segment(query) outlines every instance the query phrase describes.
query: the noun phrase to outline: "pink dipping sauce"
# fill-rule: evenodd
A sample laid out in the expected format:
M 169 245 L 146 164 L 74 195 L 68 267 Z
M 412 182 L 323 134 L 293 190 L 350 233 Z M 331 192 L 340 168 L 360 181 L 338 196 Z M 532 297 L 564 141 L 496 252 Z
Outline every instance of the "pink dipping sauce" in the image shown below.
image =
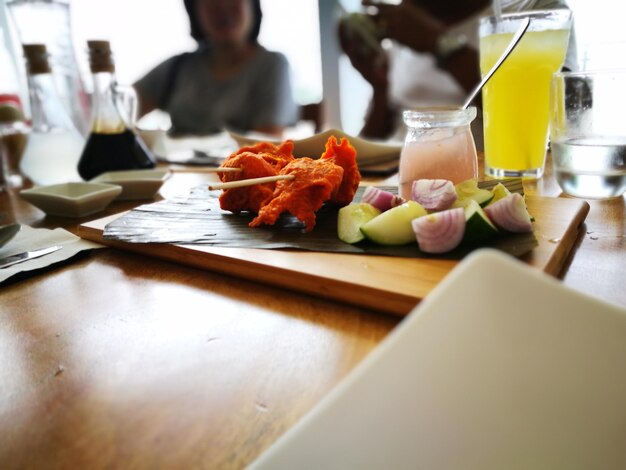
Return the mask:
M 464 110 L 451 108 L 428 108 L 403 112 L 404 123 L 408 126 L 408 131 L 400 158 L 399 175 L 399 195 L 410 200 L 412 183 L 418 179 L 445 179 L 450 180 L 455 184 L 478 176 L 476 147 L 469 125 L 476 115 L 476 108 L 472 107 Z

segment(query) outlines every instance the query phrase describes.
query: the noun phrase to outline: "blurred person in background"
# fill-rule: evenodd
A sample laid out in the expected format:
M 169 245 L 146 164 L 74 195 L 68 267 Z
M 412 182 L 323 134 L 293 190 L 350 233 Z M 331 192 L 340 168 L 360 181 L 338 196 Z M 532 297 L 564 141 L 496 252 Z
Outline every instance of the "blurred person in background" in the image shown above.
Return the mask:
M 372 87 L 373 93 L 361 133 L 364 137 L 404 139 L 405 130 L 400 116 L 403 110 L 423 106 L 460 105 L 480 79 L 478 44 L 478 26 L 480 18 L 494 14 L 489 0 L 403 0 L 398 4 L 387 4 L 372 0 L 363 0 L 362 4 L 367 7 L 375 7 L 375 12 L 368 15 L 375 27 L 378 41 L 391 39 L 391 48 L 376 47 L 361 34 L 355 34 L 354 29 L 343 20 L 339 25 L 340 46 L 350 59 L 353 66 Z M 558 0 L 502 0 L 502 10 L 507 13 L 514 11 L 565 8 L 565 4 Z M 482 147 L 482 123 L 479 115 L 472 127 L 478 149 Z M 575 50 L 571 46 L 566 63 L 575 60 Z M 480 94 L 474 104 L 480 105 Z
M 253 131 L 276 135 L 280 135 L 285 127 L 295 124 L 298 116 L 298 107 L 293 99 L 289 65 L 284 55 L 266 49 L 257 42 L 262 20 L 260 0 L 183 0 L 190 20 L 191 35 L 199 45 L 195 51 L 178 55 L 163 62 L 134 84 L 140 103 L 140 116 L 158 108 L 169 113 L 172 121 L 172 133 L 179 135 L 207 135 L 229 129 L 241 132 Z

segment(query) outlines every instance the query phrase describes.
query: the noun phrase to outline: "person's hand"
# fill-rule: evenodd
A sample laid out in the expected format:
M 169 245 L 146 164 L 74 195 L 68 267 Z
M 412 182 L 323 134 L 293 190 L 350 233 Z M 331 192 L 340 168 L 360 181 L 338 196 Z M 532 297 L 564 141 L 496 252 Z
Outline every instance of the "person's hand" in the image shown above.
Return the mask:
M 409 47 L 419 52 L 435 52 L 438 37 L 445 29 L 444 25 L 425 10 L 416 5 L 413 0 L 403 0 L 399 5 L 383 4 L 373 0 L 362 0 L 363 6 L 375 6 L 378 11 L 373 18 L 378 27 L 381 37 L 392 39 Z
M 349 58 L 354 68 L 362 75 L 364 79 L 370 83 L 375 90 L 379 90 L 386 89 L 388 85 L 388 73 L 389 65 L 387 56 L 384 50 L 380 46 L 378 38 L 372 34 L 367 29 L 363 30 L 363 25 L 358 23 L 353 23 L 356 21 L 370 21 L 369 17 L 355 15 L 339 22 L 339 28 L 338 35 L 342 49 Z

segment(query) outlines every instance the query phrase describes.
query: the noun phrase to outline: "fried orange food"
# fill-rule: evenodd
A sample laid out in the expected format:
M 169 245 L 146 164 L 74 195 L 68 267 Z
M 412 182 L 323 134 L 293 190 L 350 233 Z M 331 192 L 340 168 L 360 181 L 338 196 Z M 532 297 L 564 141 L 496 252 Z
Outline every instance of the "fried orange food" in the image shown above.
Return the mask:
M 261 207 L 271 200 L 277 183 L 271 182 L 272 183 L 258 184 L 246 187 L 226 189 L 220 194 L 219 201 L 221 209 L 237 213 L 247 211 L 257 213 Z M 279 171 L 275 168 L 263 158 L 256 154 L 249 152 L 243 152 L 228 158 L 221 167 L 239 168 L 243 171 L 237 172 L 221 173 L 220 178 L 223 182 L 277 175 Z
M 241 172 L 220 173 L 219 177 L 222 182 L 236 181 L 246 179 L 277 175 L 280 170 L 293 160 L 293 142 L 289 140 L 283 142 L 278 146 L 268 142 L 261 142 L 251 146 L 242 147 L 231 155 L 222 163 L 221 167 L 234 168 L 240 168 Z M 224 189 L 219 199 L 221 208 L 235 213 L 247 211 L 257 213 L 261 207 L 271 199 L 275 188 L 275 183 L 268 183 L 264 184 L 239 188 Z
M 235 154 L 247 152 L 258 154 L 263 154 L 268 153 L 277 156 L 284 156 L 293 161 L 293 150 L 294 146 L 293 141 L 287 140 L 278 145 L 273 144 L 269 142 L 259 142 L 251 146 L 245 146 L 240 148 Z
M 344 172 L 343 168 L 328 159 L 315 160 L 304 157 L 293 161 L 281 170 L 280 174 L 296 176 L 291 180 L 282 180 L 276 183 L 273 198 L 259 210 L 258 216 L 250 222 L 249 227 L 275 224 L 282 212 L 289 212 L 305 224 L 307 233 L 314 228 L 316 220 L 316 211 L 337 192 L 341 184 Z
M 246 153 L 253 154 L 264 160 L 278 172 L 291 161 L 294 160 L 293 153 L 294 144 L 292 140 L 288 140 L 283 142 L 278 146 L 268 142 L 260 142 L 254 145 L 242 147 L 227 158 L 221 166 L 224 167 L 237 167 L 231 162 L 239 155 Z M 221 174 L 219 179 L 223 182 L 228 181 L 233 181 L 234 179 L 227 179 L 226 174 Z M 245 179 L 240 176 L 236 179 Z
M 294 179 L 224 190 L 220 198 L 220 208 L 234 212 L 250 211 L 258 214 L 249 225 L 253 227 L 275 224 L 282 213 L 288 212 L 304 223 L 307 231 L 311 231 L 316 224 L 316 212 L 326 202 L 341 205 L 349 204 L 352 200 L 360 182 L 361 178 L 356 162 L 356 151 L 345 138 L 340 140 L 332 136 L 327 141 L 325 151 L 319 160 L 304 157 L 296 160 L 293 156 L 293 141 L 286 141 L 279 145 L 263 142 L 251 146 L 243 147 L 233 154 L 223 163 L 222 167 L 241 168 L 242 172 L 232 173 L 222 173 L 219 178 L 224 182 L 278 175 L 294 175 Z
M 337 193 L 333 195 L 330 202 L 336 204 L 343 206 L 349 204 L 352 200 L 361 180 L 361 175 L 358 169 L 356 158 L 356 151 L 346 138 L 342 138 L 340 142 L 332 135 L 326 143 L 325 150 L 321 157 L 322 160 L 328 160 L 343 168 L 344 172 L 342 181 Z

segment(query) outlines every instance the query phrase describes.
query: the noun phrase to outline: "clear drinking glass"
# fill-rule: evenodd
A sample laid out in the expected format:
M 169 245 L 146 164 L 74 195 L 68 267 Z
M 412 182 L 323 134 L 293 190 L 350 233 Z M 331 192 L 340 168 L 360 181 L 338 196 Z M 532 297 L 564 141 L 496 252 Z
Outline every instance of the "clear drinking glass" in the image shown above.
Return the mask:
M 399 172 L 399 194 L 406 199 L 410 199 L 412 182 L 418 179 L 447 179 L 457 183 L 468 179 L 477 177 L 477 155 L 475 143 L 470 128 L 470 124 L 476 116 L 476 107 L 470 107 L 466 109 L 450 108 L 427 108 L 404 111 L 403 118 L 408 130 L 400 157 Z
M 623 114 L 626 109 L 626 71 L 609 71 L 605 72 L 584 72 L 556 73 L 553 78 L 551 92 L 551 146 L 554 176 L 564 192 L 573 196 L 597 199 L 620 197 L 626 190 L 626 121 Z
M 549 101 L 550 81 L 553 73 L 559 71 L 564 62 L 568 45 L 571 20 L 571 13 L 567 10 L 548 10 L 503 15 L 499 18 L 493 17 L 482 18 L 480 25 L 480 65 L 483 75 L 489 71 L 500 56 L 525 17 L 530 17 L 531 21 L 528 29 L 515 49 L 482 90 L 485 157 L 485 173 L 493 177 L 515 177 L 538 178 L 542 176 L 544 168 L 549 126 Z

